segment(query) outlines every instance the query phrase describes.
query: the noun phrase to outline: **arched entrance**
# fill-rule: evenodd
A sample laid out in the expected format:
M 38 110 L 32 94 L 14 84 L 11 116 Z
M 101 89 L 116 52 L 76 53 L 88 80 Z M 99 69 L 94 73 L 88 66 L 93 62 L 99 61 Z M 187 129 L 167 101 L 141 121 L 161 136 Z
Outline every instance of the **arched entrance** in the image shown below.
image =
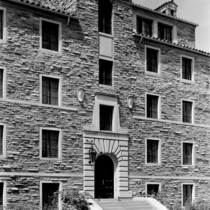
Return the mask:
M 114 165 L 112 160 L 109 156 L 105 155 L 102 155 L 98 157 L 95 162 L 95 198 L 114 198 Z

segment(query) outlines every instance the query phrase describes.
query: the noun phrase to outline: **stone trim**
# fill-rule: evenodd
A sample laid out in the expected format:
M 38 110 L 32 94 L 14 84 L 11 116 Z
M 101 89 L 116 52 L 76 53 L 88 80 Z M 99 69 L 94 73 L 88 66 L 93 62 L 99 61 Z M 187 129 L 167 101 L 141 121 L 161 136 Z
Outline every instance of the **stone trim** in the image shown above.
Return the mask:
M 7 135 L 7 131 L 6 124 L 2 123 L 0 123 L 0 126 L 3 126 L 3 138 L 2 145 L 3 149 L 2 147 L 3 153 L 4 154 L 0 155 L 0 159 L 2 159 L 6 158 L 7 148 L 6 139 Z
M 3 72 L 3 99 L 7 98 L 6 97 L 7 82 L 7 71 L 6 67 L 2 66 L 0 66 L 0 70 L 4 71 Z
M 0 39 L 0 43 L 6 43 L 7 41 L 7 25 L 6 22 L 7 24 L 6 14 L 7 10 L 6 12 L 6 8 L 2 7 L 0 7 L 0 10 L 3 11 L 3 39 Z
M 192 204 L 195 199 L 195 183 L 191 183 L 187 182 L 189 183 L 182 183 L 181 186 L 181 206 L 184 207 L 183 204 L 183 185 L 192 185 L 193 186 L 192 195 Z
M 192 104 L 191 117 L 192 123 L 187 123 L 188 124 L 193 124 L 195 120 L 195 101 L 187 99 L 181 99 L 181 117 L 182 123 L 184 123 L 186 122 L 183 122 L 183 101 L 187 102 L 191 102 Z
M 135 175 L 131 175 L 130 174 L 129 179 L 166 179 L 181 180 L 210 180 L 210 177 L 186 177 L 188 176 L 184 177 L 177 177 L 173 176 L 175 177 L 169 176 L 141 176 Z
M 136 119 L 140 120 L 153 121 L 157 121 L 165 123 L 172 123 L 182 125 L 188 126 L 192 126 L 201 127 L 210 128 L 210 125 L 199 124 L 191 123 L 193 124 L 189 123 L 185 123 L 177 121 L 167 120 L 160 119 L 148 118 L 140 116 L 135 116 L 134 114 L 133 118 Z
M 195 154 L 195 142 L 193 141 L 182 141 L 181 144 L 181 166 L 184 168 L 186 168 L 191 167 L 189 168 L 194 167 L 195 167 L 195 159 L 196 161 Z M 184 165 L 183 162 L 183 145 L 184 143 L 188 143 L 193 145 L 192 148 L 192 165 Z

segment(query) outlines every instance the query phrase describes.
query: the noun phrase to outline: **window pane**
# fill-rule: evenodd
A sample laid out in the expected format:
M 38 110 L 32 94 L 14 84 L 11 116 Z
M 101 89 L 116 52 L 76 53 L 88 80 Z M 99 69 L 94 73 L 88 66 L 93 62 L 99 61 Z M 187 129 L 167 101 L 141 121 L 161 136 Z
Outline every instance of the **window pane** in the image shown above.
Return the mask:
M 147 95 L 147 117 L 150 118 L 158 118 L 158 96 Z
M 3 39 L 3 12 L 4 11 L 0 10 L 0 39 Z
M 57 183 L 43 183 L 42 186 L 42 207 L 47 207 L 48 205 L 48 209 L 55 210 L 59 209 L 58 208 L 58 195 L 56 195 L 54 194 L 59 191 L 59 184 Z M 57 201 L 52 207 L 52 196 L 54 196 L 56 196 L 55 197 L 56 202 Z
M 3 69 L 0 69 L 0 98 L 3 98 Z
M 189 143 L 183 143 L 183 164 L 186 165 L 192 165 L 192 156 L 193 144 Z
M 158 37 L 162 39 L 169 40 L 167 41 L 172 41 L 172 27 L 170 26 L 159 23 L 158 26 Z
M 183 206 L 185 206 L 187 204 L 191 204 L 192 202 L 192 195 L 193 185 L 183 185 Z
M 158 163 L 158 149 L 159 141 L 157 140 L 147 140 L 147 163 Z
M 156 50 L 147 48 L 147 71 L 149 71 L 157 73 L 158 71 L 158 51 Z
M 182 78 L 184 79 L 191 80 L 192 78 L 192 70 L 191 68 L 192 60 L 187 58 L 182 58 Z
M 150 20 L 144 19 L 140 17 L 137 17 L 137 32 L 140 33 L 151 36 L 152 34 L 152 21 Z
M 147 187 L 147 194 L 151 194 L 149 195 L 154 194 L 158 193 L 159 189 L 159 185 L 157 184 L 148 184 Z
M 3 194 L 4 184 L 2 183 L 0 183 L 0 206 L 3 206 Z
M 109 106 L 106 106 L 100 105 L 100 130 L 103 130 L 112 131 L 112 127 L 113 113 L 113 107 Z
M 111 61 L 101 60 L 100 58 L 99 63 L 99 84 L 110 85 L 111 87 L 112 83 L 112 63 Z
M 0 126 L 0 155 L 3 155 L 3 126 Z
M 183 108 L 182 106 L 183 110 L 183 122 L 192 123 L 192 102 L 183 101 Z

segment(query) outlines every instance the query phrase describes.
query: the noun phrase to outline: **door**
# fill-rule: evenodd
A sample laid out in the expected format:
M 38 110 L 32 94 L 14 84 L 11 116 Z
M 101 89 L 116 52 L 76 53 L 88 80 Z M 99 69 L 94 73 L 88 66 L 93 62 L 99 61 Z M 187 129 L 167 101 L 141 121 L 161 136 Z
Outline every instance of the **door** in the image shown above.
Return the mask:
M 109 156 L 105 155 L 101 155 L 96 159 L 95 166 L 95 198 L 113 198 L 114 196 L 114 185 L 113 181 L 114 175 L 114 167 L 112 159 Z

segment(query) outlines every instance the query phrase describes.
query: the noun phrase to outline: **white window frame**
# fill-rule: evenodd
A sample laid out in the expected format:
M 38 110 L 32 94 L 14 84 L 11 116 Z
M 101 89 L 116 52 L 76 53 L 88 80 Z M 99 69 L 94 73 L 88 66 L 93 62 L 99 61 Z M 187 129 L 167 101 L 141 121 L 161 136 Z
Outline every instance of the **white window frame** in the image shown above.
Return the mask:
M 180 58 L 180 71 L 181 81 L 183 82 L 190 83 L 194 82 L 194 58 L 189 56 L 183 55 L 181 55 Z M 191 64 L 191 80 L 183 79 L 182 71 L 183 73 L 182 64 L 182 59 L 185 58 L 192 60 L 190 61 L 192 61 Z
M 161 74 L 161 49 L 159 48 L 154 47 L 146 45 L 145 46 L 145 74 L 149 74 L 154 75 L 156 76 Z M 158 63 L 157 61 L 158 65 L 157 68 L 158 72 L 156 73 L 157 72 L 152 72 L 147 70 L 147 49 L 151 49 L 159 51 L 158 52 L 157 59 Z
M 181 166 L 184 167 L 195 167 L 195 142 L 186 141 L 182 141 L 181 144 Z M 183 164 L 183 145 L 184 143 L 191 144 L 192 144 L 192 164 L 191 165 L 187 165 Z
M 62 106 L 62 78 L 57 76 L 48 75 L 40 74 L 40 103 L 43 104 L 42 99 L 42 83 L 43 77 L 51 78 L 54 79 L 58 79 L 59 81 L 58 90 L 59 88 L 58 93 L 58 105 L 49 104 L 45 104 L 43 105 L 52 106 L 56 106 L 56 107 L 58 106 Z
M 148 166 L 161 165 L 161 139 L 157 138 L 146 138 L 145 141 L 145 164 Z M 158 146 L 158 162 L 156 163 L 148 163 L 147 160 L 147 142 L 148 140 L 152 140 L 159 141 Z
M 62 189 L 62 182 L 58 181 L 57 182 L 51 181 L 40 181 L 40 210 L 42 210 L 42 194 L 43 184 L 51 184 L 49 183 L 55 184 L 59 184 L 59 190 L 61 193 Z M 59 206 L 58 210 L 62 210 L 62 204 L 61 195 L 59 192 L 58 199 L 58 208 Z
M 145 93 L 145 118 L 150 119 L 157 119 L 155 120 L 160 119 L 161 119 L 161 96 L 157 94 L 149 93 Z M 158 118 L 148 118 L 147 115 L 147 96 L 149 95 L 154 96 L 158 96 L 158 109 L 157 107 L 158 111 Z
M 6 124 L 0 123 L 0 126 L 3 126 L 3 140 L 2 144 L 3 148 L 3 153 L 4 154 L 0 155 L 0 159 L 5 158 L 6 158 L 6 150 L 7 152 L 6 143 L 6 133 L 7 131 Z
M 0 179 L 0 183 L 3 183 L 3 207 L 7 207 L 7 182 Z
M 7 72 L 6 67 L 0 66 L 0 70 L 3 70 L 3 99 L 7 98 L 6 97 L 6 78 Z
M 2 7 L 0 7 L 0 10 L 4 11 L 3 12 L 3 39 L 0 39 L 0 43 L 6 43 L 7 37 L 7 33 L 6 18 L 6 8 Z
M 43 160 L 61 160 L 62 158 L 62 130 L 57 128 L 47 127 L 41 127 L 40 130 L 40 159 Z M 42 132 L 43 130 L 56 131 L 60 132 L 59 133 L 58 142 L 59 140 L 58 145 L 58 158 L 54 158 L 42 157 Z
M 194 112 L 195 102 L 192 100 L 185 99 L 181 99 L 181 119 L 182 123 L 187 124 L 194 124 L 194 120 L 195 116 L 194 115 L 195 113 Z M 192 123 L 187 122 L 183 122 L 183 101 L 186 102 L 191 102 L 192 104 L 192 114 L 191 112 L 192 119 Z
M 183 186 L 186 185 L 192 185 L 193 186 L 192 193 L 192 204 L 194 202 L 195 198 L 195 184 L 193 183 L 182 183 L 181 186 L 181 197 L 182 195 L 181 200 L 181 206 L 184 208 L 183 204 L 184 206 L 183 195 L 184 195 L 183 192 Z
M 62 23 L 55 21 L 44 18 L 40 18 L 40 22 L 39 26 L 40 26 L 39 30 L 40 34 L 40 41 L 39 46 L 40 46 L 39 48 L 41 52 L 60 54 L 62 53 Z M 48 22 L 50 23 L 57 24 L 59 26 L 58 33 L 58 51 L 51 50 L 43 48 L 42 47 L 42 21 Z
M 146 196 L 148 195 L 148 185 L 159 185 L 159 191 L 157 192 L 161 192 L 161 183 L 155 182 L 145 182 L 145 186 Z

